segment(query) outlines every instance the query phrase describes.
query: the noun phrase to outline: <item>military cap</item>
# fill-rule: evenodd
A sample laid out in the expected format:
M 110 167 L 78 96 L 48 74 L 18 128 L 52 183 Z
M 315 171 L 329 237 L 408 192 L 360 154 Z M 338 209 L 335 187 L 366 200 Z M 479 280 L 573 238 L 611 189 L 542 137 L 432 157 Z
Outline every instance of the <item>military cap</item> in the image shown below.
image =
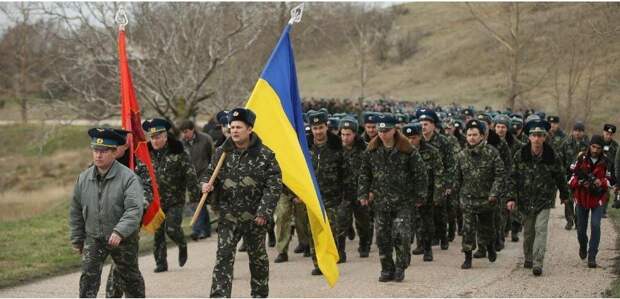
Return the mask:
M 492 117 L 487 113 L 482 113 L 477 116 L 478 121 L 479 120 L 484 121 L 489 124 L 491 124 L 493 121 Z
M 525 126 L 525 134 L 528 135 L 534 133 L 546 133 L 550 130 L 550 125 L 546 120 L 542 119 L 533 119 L 529 121 L 528 121 Z
M 168 131 L 171 127 L 171 125 L 167 120 L 159 118 L 155 118 L 144 121 L 142 124 L 142 128 L 150 135 L 156 134 L 157 133 L 164 132 Z
M 339 129 L 350 129 L 354 132 L 357 132 L 359 127 L 358 122 L 354 119 L 350 117 L 347 116 L 340 120 L 339 127 Z
M 396 121 L 397 121 L 395 117 L 390 114 L 384 113 L 385 114 L 380 114 L 377 118 L 377 126 L 379 130 L 386 129 L 390 129 L 395 127 Z
M 127 135 L 131 132 L 123 129 L 113 129 L 113 131 L 123 138 L 124 142 L 123 144 L 119 144 L 121 145 L 125 144 L 127 141 Z
M 521 119 L 522 121 L 524 118 L 523 113 L 519 112 L 514 112 L 516 113 L 512 113 L 509 115 L 512 119 L 517 118 Z
M 537 116 L 541 117 L 539 118 L 544 120 L 546 116 L 546 113 L 539 111 L 534 114 L 539 115 Z
M 409 123 L 402 127 L 401 130 L 404 135 L 408 137 L 409 137 L 422 134 L 421 133 L 421 125 L 417 122 L 413 123 Z
M 219 123 L 223 125 L 228 125 L 230 121 L 230 118 L 229 111 L 224 110 L 222 111 L 221 111 L 216 114 L 216 118 L 218 122 Z
M 424 120 L 433 122 L 435 124 L 439 124 L 439 118 L 437 114 L 431 109 L 423 108 L 416 110 L 416 116 L 419 122 Z
M 230 122 L 237 121 L 241 121 L 245 123 L 249 126 L 253 127 L 256 119 L 256 116 L 254 112 L 249 109 L 243 108 L 236 108 L 232 110 L 231 110 L 229 114 L 230 116 Z
M 310 125 L 328 124 L 328 114 L 323 111 L 309 111 L 308 114 L 308 120 Z
M 364 124 L 370 123 L 371 124 L 377 123 L 377 120 L 378 116 L 376 113 L 372 112 L 364 112 L 363 115 L 363 120 Z
M 559 116 L 553 116 L 551 115 L 547 117 L 547 121 L 550 123 L 559 123 L 560 121 L 560 120 Z
M 497 124 L 502 124 L 509 128 L 511 127 L 511 119 L 506 115 L 502 114 L 498 114 L 498 115 L 494 117 L 494 122 Z
M 517 117 L 512 117 L 511 120 L 511 125 L 512 129 L 516 130 L 524 128 L 523 127 L 523 121 L 521 118 Z
M 333 129 L 337 129 L 339 127 L 340 119 L 335 117 L 329 117 L 327 122 L 328 128 Z
M 536 114 L 532 114 L 528 115 L 525 119 L 524 123 L 527 124 L 529 121 L 534 120 L 541 120 L 540 116 Z
M 614 134 L 613 133 L 617 132 L 616 131 L 616 126 L 611 124 L 605 124 L 604 127 L 604 131 Z
M 396 118 L 398 123 L 406 123 L 410 120 L 408 120 L 408 116 L 404 114 L 398 113 L 397 115 L 396 113 Z
M 576 122 L 573 127 L 573 130 L 580 131 L 585 131 L 585 125 L 581 122 Z
M 115 132 L 114 129 L 108 128 L 92 128 L 88 130 L 88 134 L 91 138 L 91 143 L 90 143 L 93 148 L 97 147 L 106 148 L 115 148 L 121 145 L 125 144 L 125 139 L 120 135 Z
M 453 124 L 454 128 L 460 130 L 462 129 L 464 125 L 462 121 L 458 119 L 455 119 Z
M 474 115 L 474 113 L 472 109 L 468 108 L 462 110 L 462 114 L 465 116 L 469 116 L 473 117 Z
M 470 119 L 466 124 L 465 129 L 466 131 L 470 129 L 475 128 L 479 130 L 480 132 L 484 134 L 486 126 L 484 122 L 480 120 L 474 119 Z

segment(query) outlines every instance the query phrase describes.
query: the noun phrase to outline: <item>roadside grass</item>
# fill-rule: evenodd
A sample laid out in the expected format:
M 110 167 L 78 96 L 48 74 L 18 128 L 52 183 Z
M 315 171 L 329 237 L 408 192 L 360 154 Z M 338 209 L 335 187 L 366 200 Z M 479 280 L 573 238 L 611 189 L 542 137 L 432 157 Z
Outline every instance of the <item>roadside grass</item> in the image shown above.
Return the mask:
M 614 259 L 613 273 L 616 275 L 616 279 L 612 282 L 610 286 L 605 292 L 605 297 L 618 298 L 620 297 L 620 256 L 616 256 Z M 614 225 L 614 230 L 615 228 L 616 233 L 620 232 L 620 209 L 616 209 L 612 208 L 610 203 L 608 210 L 608 215 L 611 219 Z M 620 238 L 617 238 L 616 243 L 616 249 L 620 248 Z

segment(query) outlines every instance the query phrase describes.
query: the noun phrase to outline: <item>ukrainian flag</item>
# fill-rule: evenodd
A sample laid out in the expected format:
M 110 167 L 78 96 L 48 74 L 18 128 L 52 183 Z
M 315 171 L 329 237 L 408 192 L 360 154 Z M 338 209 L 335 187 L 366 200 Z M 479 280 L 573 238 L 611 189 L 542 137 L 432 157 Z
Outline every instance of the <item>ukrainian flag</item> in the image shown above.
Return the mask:
M 340 276 L 336 265 L 339 258 L 333 235 L 330 228 L 312 165 L 305 134 L 302 113 L 302 107 L 299 95 L 293 51 L 290 39 L 290 23 L 284 30 L 255 87 L 246 106 L 257 114 L 254 130 L 261 138 L 264 144 L 274 151 L 282 173 L 284 184 L 300 198 L 305 203 L 307 210 L 319 267 L 328 283 L 332 288 Z

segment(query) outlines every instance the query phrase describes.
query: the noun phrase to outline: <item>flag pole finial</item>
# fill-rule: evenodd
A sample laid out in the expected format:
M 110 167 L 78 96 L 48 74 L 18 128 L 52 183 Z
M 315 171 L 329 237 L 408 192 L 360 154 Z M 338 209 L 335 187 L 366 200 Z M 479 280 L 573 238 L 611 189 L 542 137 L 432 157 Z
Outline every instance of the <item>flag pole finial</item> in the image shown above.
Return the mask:
M 301 3 L 301 4 L 295 7 L 291 10 L 291 17 L 289 21 L 290 26 L 291 25 L 295 23 L 299 23 L 301 20 L 303 14 L 304 4 L 305 3 Z
M 121 6 L 116 13 L 115 18 L 115 22 L 119 25 L 119 29 L 120 31 L 124 31 L 125 30 L 125 26 L 128 24 L 128 20 L 125 9 Z

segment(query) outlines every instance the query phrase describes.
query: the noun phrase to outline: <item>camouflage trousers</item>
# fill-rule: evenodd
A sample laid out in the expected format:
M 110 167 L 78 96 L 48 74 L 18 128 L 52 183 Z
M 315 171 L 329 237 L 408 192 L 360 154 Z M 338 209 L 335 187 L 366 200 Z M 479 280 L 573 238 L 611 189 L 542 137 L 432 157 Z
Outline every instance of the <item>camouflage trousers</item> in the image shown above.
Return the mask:
M 476 232 L 478 232 L 478 238 L 479 244 L 487 246 L 494 243 L 496 234 L 495 221 L 495 210 L 497 210 L 497 206 L 495 205 L 491 207 L 482 207 L 478 208 L 468 207 L 467 206 L 463 207 L 463 228 L 462 251 L 465 252 L 470 252 L 476 249 Z
M 122 287 L 127 297 L 145 297 L 145 285 L 144 280 L 138 266 L 138 258 L 139 238 L 137 232 L 135 234 L 123 240 L 118 247 L 114 248 L 109 247 L 106 240 L 87 237 L 85 241 L 82 258 L 82 273 L 80 277 L 79 288 L 79 297 L 83 298 L 86 297 L 93 298 L 97 296 L 101 281 L 101 275 L 104 263 L 109 254 L 112 258 L 117 272 L 118 282 Z
M 392 273 L 397 269 L 406 269 L 410 263 L 410 257 L 411 235 L 412 231 L 411 226 L 411 209 L 404 207 L 396 211 L 375 211 L 375 217 L 377 241 L 379 252 L 382 273 Z M 392 254 L 395 252 L 395 260 Z
M 362 206 L 354 199 L 350 199 L 348 200 L 343 200 L 338 211 L 338 227 L 337 238 L 339 247 L 339 251 L 344 252 L 346 243 L 345 241 L 348 230 L 354 222 L 356 231 L 357 231 L 359 238 L 359 244 L 358 251 L 364 251 L 369 252 L 371 243 L 370 234 L 371 226 L 370 228 L 369 210 L 367 206 Z
M 532 261 L 534 266 L 543 268 L 543 263 L 546 250 L 549 217 L 550 213 L 550 209 L 545 209 L 537 213 L 530 212 L 529 214 L 522 214 L 524 237 L 523 248 L 525 261 Z
M 182 227 L 183 213 L 183 205 L 175 205 L 164 210 L 166 217 L 164 221 L 154 234 L 154 256 L 157 265 L 167 267 L 167 256 L 166 235 L 176 243 L 180 247 L 186 247 L 187 245 Z
M 449 199 L 447 202 L 447 217 L 448 235 L 454 235 L 458 227 L 462 227 L 462 212 L 458 200 L 457 195 L 454 191 L 449 197 Z
M 420 207 L 414 207 L 412 215 L 412 234 L 411 241 L 413 241 L 415 235 L 416 241 L 417 239 L 419 245 L 421 241 L 427 241 L 429 242 L 433 240 L 435 230 L 434 219 L 434 208 L 431 204 L 427 204 Z
M 433 222 L 435 226 L 434 234 L 434 238 L 441 240 L 442 238 L 447 236 L 448 218 L 448 204 L 446 199 L 440 203 L 433 205 Z
M 275 210 L 275 233 L 277 242 L 276 243 L 276 250 L 280 253 L 288 253 L 289 244 L 292 238 L 292 225 L 295 212 L 295 209 L 299 209 L 298 204 L 294 204 L 291 197 L 284 194 L 281 194 Z M 298 229 L 298 237 L 299 235 L 299 227 Z M 300 241 L 303 237 L 299 237 Z M 304 214 L 303 216 L 307 218 Z M 308 244 L 306 239 L 306 244 Z M 305 209 L 303 209 L 304 213 Z
M 333 237 L 338 235 L 338 220 L 337 218 L 338 212 L 336 207 L 325 207 L 326 216 L 327 216 L 332 233 Z M 314 241 L 311 239 L 310 245 L 311 245 L 310 249 L 314 266 L 316 268 L 318 268 L 318 266 L 315 249 L 314 245 Z M 338 239 L 334 238 L 336 245 L 337 248 L 339 248 Z
M 231 297 L 234 264 L 237 245 L 242 237 L 247 247 L 247 253 L 249 257 L 251 292 L 251 297 L 267 297 L 269 292 L 268 282 L 269 280 L 269 262 L 265 244 L 267 225 L 260 226 L 255 223 L 253 219 L 247 220 L 243 220 L 233 218 L 227 215 L 219 219 L 218 228 L 218 245 L 215 264 L 212 277 L 212 284 L 210 297 Z

